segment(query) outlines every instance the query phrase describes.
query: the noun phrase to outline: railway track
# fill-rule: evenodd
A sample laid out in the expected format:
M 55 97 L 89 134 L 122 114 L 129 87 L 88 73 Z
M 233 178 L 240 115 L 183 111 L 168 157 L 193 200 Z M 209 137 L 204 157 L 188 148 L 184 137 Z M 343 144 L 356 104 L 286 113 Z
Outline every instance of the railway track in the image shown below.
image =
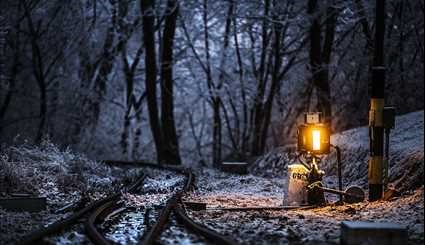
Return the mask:
M 35 231 L 24 238 L 19 244 L 36 244 L 40 242 L 43 238 L 51 236 L 59 233 L 75 224 L 79 223 L 80 219 L 86 216 L 95 210 L 99 207 L 109 202 L 119 199 L 123 192 L 127 191 L 131 192 L 139 188 L 146 176 L 147 175 L 143 175 L 139 176 L 135 182 L 131 185 L 123 188 L 119 191 L 102 199 L 93 202 L 88 205 L 70 216 L 64 219 L 57 221 L 52 224 L 48 226 Z
M 231 244 L 237 244 L 235 241 L 193 221 L 187 214 L 181 198 L 183 194 L 191 190 L 194 185 L 194 174 L 188 169 L 167 165 L 160 165 L 151 163 L 132 161 L 109 161 L 104 161 L 106 164 L 139 168 L 150 168 L 159 170 L 170 171 L 184 176 L 185 180 L 182 188 L 171 195 L 162 207 L 159 208 L 155 223 L 148 228 L 140 238 L 139 244 L 155 244 L 165 229 L 175 222 L 170 222 L 171 217 L 175 217 L 175 221 L 187 228 L 192 234 L 212 243 Z M 98 228 L 98 224 L 102 223 L 108 216 L 118 212 L 122 207 L 119 201 L 123 192 L 134 193 L 140 188 L 147 179 L 144 173 L 130 186 L 121 190 L 116 193 L 105 198 L 94 202 L 65 219 L 56 222 L 31 234 L 24 239 L 20 244 L 34 244 L 40 242 L 44 238 L 57 234 L 80 222 L 81 219 L 85 219 L 84 226 L 87 236 L 93 244 L 113 244 L 114 242 L 107 238 L 103 232 Z
M 115 161 L 104 161 L 108 164 L 134 165 L 138 166 L 142 165 L 156 169 L 172 171 L 184 175 L 185 179 L 183 187 L 181 190 L 175 192 L 167 201 L 160 211 L 157 220 L 154 224 L 142 237 L 140 244 L 154 244 L 170 222 L 171 213 L 174 213 L 178 222 L 184 226 L 193 233 L 204 238 L 212 243 L 231 244 L 237 244 L 235 241 L 193 221 L 186 213 L 184 206 L 181 200 L 181 197 L 184 193 L 189 191 L 194 185 L 194 175 L 190 170 L 183 168 L 173 166 L 161 165 L 139 162 Z M 110 244 L 110 242 L 103 236 L 100 233 L 95 227 L 96 227 L 94 223 L 88 223 L 91 221 L 96 221 L 95 216 L 86 223 L 86 228 L 92 229 L 87 234 L 93 233 L 93 236 L 90 236 L 92 242 L 96 244 Z M 106 213 L 98 212 L 98 216 L 107 215 Z M 114 211 L 113 209 L 109 209 L 110 213 Z

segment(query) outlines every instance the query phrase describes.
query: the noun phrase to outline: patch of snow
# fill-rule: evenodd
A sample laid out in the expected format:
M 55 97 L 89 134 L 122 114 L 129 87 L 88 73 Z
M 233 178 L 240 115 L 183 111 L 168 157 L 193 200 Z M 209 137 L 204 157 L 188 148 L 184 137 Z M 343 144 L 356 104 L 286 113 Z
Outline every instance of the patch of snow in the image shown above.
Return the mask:
M 423 184 L 424 172 L 424 111 L 419 111 L 396 117 L 395 127 L 390 134 L 389 167 L 389 182 L 402 191 L 418 188 Z M 331 143 L 340 147 L 342 152 L 343 172 L 343 177 L 346 185 L 357 185 L 367 187 L 367 176 L 369 152 L 369 135 L 368 127 L 360 127 L 337 134 L 331 136 Z M 323 160 L 324 165 L 322 166 L 327 174 L 332 175 L 336 175 L 336 154 L 331 154 Z

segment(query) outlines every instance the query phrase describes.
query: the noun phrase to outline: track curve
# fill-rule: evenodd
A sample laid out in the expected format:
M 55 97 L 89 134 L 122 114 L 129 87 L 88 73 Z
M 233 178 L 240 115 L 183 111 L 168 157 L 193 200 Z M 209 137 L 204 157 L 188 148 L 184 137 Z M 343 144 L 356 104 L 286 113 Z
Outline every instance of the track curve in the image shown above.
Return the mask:
M 174 193 L 167 201 L 165 205 L 161 208 L 159 216 L 157 220 L 145 233 L 138 244 L 155 244 L 169 222 L 170 214 L 174 213 L 179 223 L 184 225 L 189 230 L 195 234 L 203 237 L 207 240 L 213 243 L 228 244 L 237 244 L 237 242 L 230 238 L 217 233 L 217 232 L 195 222 L 187 215 L 181 198 L 183 194 L 191 190 L 195 182 L 195 177 L 190 169 L 173 165 L 162 165 L 139 161 L 107 160 L 103 162 L 109 165 L 124 166 L 128 166 L 140 168 L 147 167 L 160 170 L 168 170 L 185 176 L 185 180 L 182 189 Z M 93 202 L 87 206 L 76 212 L 69 217 L 58 221 L 44 228 L 37 230 L 26 237 L 20 244 L 37 244 L 45 237 L 51 236 L 60 232 L 71 226 L 80 222 L 80 219 L 86 217 L 84 224 L 86 234 L 92 243 L 101 245 L 114 244 L 109 240 L 97 229 L 96 224 L 109 214 L 121 207 L 117 203 L 123 192 L 133 193 L 142 186 L 146 178 L 144 173 L 130 186 L 102 199 Z
M 208 228 L 193 221 L 186 213 L 181 198 L 183 194 L 189 191 L 194 185 L 195 181 L 195 177 L 191 170 L 189 169 L 176 166 L 165 165 L 161 165 L 143 162 L 119 161 L 110 160 L 105 162 L 109 164 L 113 164 L 136 165 L 140 166 L 142 165 L 158 169 L 169 170 L 177 172 L 186 176 L 186 180 L 183 189 L 174 194 L 167 202 L 165 206 L 162 209 L 159 217 L 157 221 L 142 238 L 139 244 L 144 244 L 148 245 L 156 243 L 155 242 L 164 230 L 172 211 L 176 215 L 178 222 L 182 224 L 194 233 L 202 236 L 212 243 L 217 243 L 229 245 L 238 244 L 236 241 L 226 236 L 220 234 Z
M 77 223 L 83 217 L 99 207 L 107 203 L 118 199 L 121 195 L 123 190 L 127 189 L 125 187 L 119 191 L 107 197 L 93 202 L 87 206 L 76 212 L 69 217 L 55 222 L 48 226 L 40 229 L 32 233 L 24 238 L 19 244 L 35 244 L 41 241 L 45 237 L 50 236 L 56 234 L 69 227 Z M 142 174 L 130 187 L 128 187 L 127 191 L 133 191 L 137 189 L 143 182 L 146 176 L 147 175 Z

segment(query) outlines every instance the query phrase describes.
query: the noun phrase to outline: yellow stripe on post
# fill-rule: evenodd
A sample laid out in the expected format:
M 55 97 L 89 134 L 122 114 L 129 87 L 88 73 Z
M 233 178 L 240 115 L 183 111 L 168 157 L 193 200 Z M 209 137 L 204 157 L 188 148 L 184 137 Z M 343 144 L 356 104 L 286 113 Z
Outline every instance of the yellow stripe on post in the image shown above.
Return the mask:
M 372 156 L 369 158 L 368 169 L 368 176 L 369 184 L 382 184 L 383 176 L 383 156 Z
M 383 115 L 384 107 L 384 99 L 382 98 L 371 98 L 371 101 L 369 115 L 369 126 L 374 127 L 383 127 L 384 125 Z

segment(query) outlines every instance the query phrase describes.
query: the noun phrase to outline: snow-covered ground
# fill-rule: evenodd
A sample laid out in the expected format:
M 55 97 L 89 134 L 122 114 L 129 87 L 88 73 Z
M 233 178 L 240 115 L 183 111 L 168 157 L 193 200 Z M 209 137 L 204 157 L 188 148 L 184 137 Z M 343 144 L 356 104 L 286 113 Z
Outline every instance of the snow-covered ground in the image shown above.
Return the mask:
M 423 185 L 424 171 L 424 111 L 419 111 L 396 117 L 395 128 L 390 132 L 389 177 L 389 183 L 401 191 L 414 189 Z M 343 176 L 348 184 L 355 184 L 366 187 L 367 185 L 367 161 L 369 152 L 368 127 L 361 127 L 336 134 L 331 137 L 331 142 L 336 145 L 340 146 L 344 165 L 343 170 Z M 330 174 L 335 174 L 334 154 L 329 156 L 324 167 Z
M 288 152 L 286 147 L 275 149 L 257 160 L 250 168 L 250 174 L 243 176 L 222 173 L 212 170 L 205 170 L 200 172 L 197 181 L 198 191 L 187 196 L 187 200 L 203 201 L 208 203 L 206 211 L 191 212 L 192 217 L 211 228 L 235 238 L 240 242 L 252 244 L 284 243 L 306 244 L 318 244 L 339 243 L 340 222 L 344 220 L 355 220 L 383 222 L 394 222 L 407 226 L 409 231 L 409 242 L 413 244 L 422 244 L 424 231 L 424 199 L 423 176 L 424 154 L 424 112 L 420 111 L 397 117 L 396 122 L 396 128 L 391 132 L 390 151 L 390 183 L 401 192 L 401 196 L 385 201 L 338 206 L 332 205 L 326 207 L 307 210 L 230 212 L 217 210 L 217 207 L 236 207 L 275 206 L 282 205 L 287 187 L 287 166 L 297 161 L 294 152 Z M 332 135 L 331 143 L 337 145 L 342 149 L 344 186 L 359 185 L 367 189 L 367 162 L 369 151 L 367 126 Z M 332 187 L 336 184 L 335 153 L 323 159 L 322 167 L 328 175 L 324 181 Z
M 409 244 L 423 244 L 424 236 L 424 202 L 423 187 L 416 191 L 390 202 L 381 202 L 365 203 L 337 206 L 332 205 L 325 207 L 306 210 L 274 211 L 252 211 L 236 212 L 222 211 L 213 209 L 205 211 L 191 211 L 190 215 L 199 222 L 221 233 L 237 239 L 237 241 L 246 244 L 339 244 L 340 226 L 340 222 L 345 220 L 354 221 L 394 222 L 406 226 L 409 232 Z M 236 203 L 229 200 L 234 198 L 230 194 L 226 200 L 222 199 L 223 206 L 226 202 L 230 207 Z

